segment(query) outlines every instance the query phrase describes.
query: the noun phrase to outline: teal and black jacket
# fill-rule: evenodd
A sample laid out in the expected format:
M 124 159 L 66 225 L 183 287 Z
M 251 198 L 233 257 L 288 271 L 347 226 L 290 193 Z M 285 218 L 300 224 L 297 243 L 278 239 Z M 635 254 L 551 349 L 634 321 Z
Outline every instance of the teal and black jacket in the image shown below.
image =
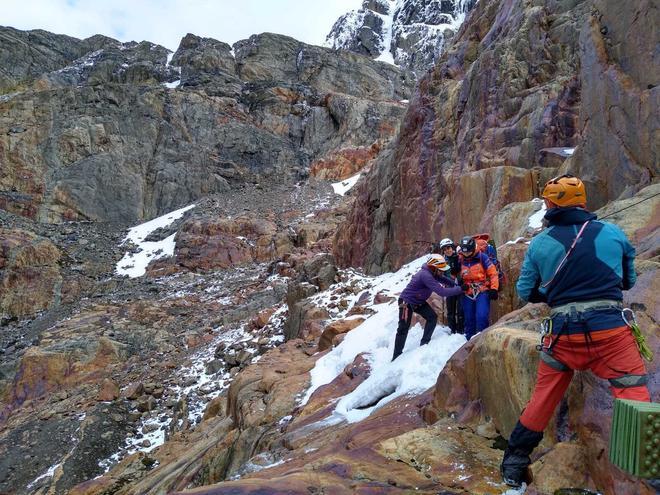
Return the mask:
M 596 215 L 578 207 L 549 209 L 545 216 L 549 227 L 533 239 L 526 254 L 516 288 L 521 300 L 536 302 L 545 301 L 551 308 L 574 302 L 601 300 L 623 301 L 622 290 L 630 289 L 636 280 L 633 263 L 636 251 L 619 227 L 611 223 L 598 221 Z M 620 312 L 612 311 L 612 318 L 598 318 L 611 321 L 590 322 L 591 330 L 616 327 L 621 324 Z M 555 270 L 568 251 L 582 226 L 588 219 L 590 221 L 562 269 L 553 279 Z

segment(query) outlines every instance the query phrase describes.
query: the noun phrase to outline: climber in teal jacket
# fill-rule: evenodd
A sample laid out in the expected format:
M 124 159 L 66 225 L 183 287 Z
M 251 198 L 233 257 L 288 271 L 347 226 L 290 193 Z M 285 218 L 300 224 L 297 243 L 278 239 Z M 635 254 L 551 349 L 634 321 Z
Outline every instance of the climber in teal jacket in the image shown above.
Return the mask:
M 622 290 L 629 290 L 636 281 L 633 263 L 636 252 L 623 232 L 615 225 L 597 220 L 595 215 L 586 210 L 586 188 L 579 178 L 566 174 L 546 182 L 542 195 L 548 210 L 544 217 L 549 227 L 531 241 L 516 286 L 521 300 L 533 302 L 545 302 L 551 307 L 550 316 L 545 322 L 535 388 L 510 436 L 500 468 L 504 481 L 511 486 L 518 487 L 527 479 L 532 452 L 542 440 L 543 433 L 569 385 L 575 370 L 589 370 L 600 378 L 608 380 L 613 397 L 650 402 L 647 372 L 636 340 L 624 315 Z
M 636 278 L 634 267 L 635 250 L 619 227 L 613 224 L 596 220 L 597 216 L 582 208 L 550 209 L 545 217 L 550 227 L 533 239 L 527 252 L 516 287 L 521 300 L 534 302 L 534 299 L 541 299 L 552 307 L 570 302 L 603 299 L 622 300 L 622 290 L 627 290 L 635 284 Z M 541 287 L 541 281 L 546 282 L 553 278 L 554 271 L 567 252 L 581 227 L 588 219 L 590 221 L 562 271 L 555 278 L 549 287 Z M 590 272 L 589 284 L 580 284 L 585 270 Z
M 600 300 L 622 301 L 623 297 L 622 290 L 628 290 L 635 284 L 636 278 L 634 267 L 635 250 L 619 227 L 613 224 L 596 220 L 597 216 L 580 207 L 549 209 L 545 216 L 549 227 L 532 240 L 524 260 L 516 287 L 519 296 L 523 301 L 545 302 L 552 308 L 574 302 Z M 591 330 L 609 329 L 621 324 L 621 312 L 613 310 L 608 312 L 599 312 L 595 321 L 589 321 Z M 555 271 L 568 251 L 581 228 L 588 221 L 576 245 L 560 271 L 555 276 Z M 568 333 L 581 332 L 582 328 L 568 328 Z

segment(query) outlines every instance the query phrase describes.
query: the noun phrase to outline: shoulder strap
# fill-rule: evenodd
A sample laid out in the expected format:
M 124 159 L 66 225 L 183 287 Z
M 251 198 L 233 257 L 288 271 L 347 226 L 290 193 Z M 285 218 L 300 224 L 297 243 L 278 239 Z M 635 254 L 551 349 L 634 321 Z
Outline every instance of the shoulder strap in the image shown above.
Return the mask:
M 565 264 L 576 245 L 579 239 L 582 235 L 587 226 L 591 220 L 587 220 L 582 226 L 569 249 L 563 258 L 558 265 L 549 281 L 541 285 L 541 287 L 545 288 L 549 286 L 553 281 L 558 274 L 564 268 Z

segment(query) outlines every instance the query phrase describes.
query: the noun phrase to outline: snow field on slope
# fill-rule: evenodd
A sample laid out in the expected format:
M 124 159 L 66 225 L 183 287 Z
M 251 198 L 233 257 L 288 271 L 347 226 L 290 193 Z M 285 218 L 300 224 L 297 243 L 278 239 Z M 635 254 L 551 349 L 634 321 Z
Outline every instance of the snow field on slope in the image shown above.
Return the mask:
M 373 411 L 396 398 L 404 395 L 421 393 L 434 385 L 440 372 L 447 361 L 466 341 L 463 335 L 451 335 L 447 327 L 437 326 L 431 341 L 427 346 L 419 346 L 423 330 L 418 323 L 410 329 L 403 354 L 395 361 L 391 362 L 398 319 L 398 295 L 406 286 L 411 276 L 419 270 L 428 257 L 423 256 L 404 266 L 398 272 L 385 274 L 375 278 L 368 290 L 372 297 L 378 293 L 397 298 L 390 302 L 371 306 L 375 313 L 367 318 L 363 323 L 348 333 L 340 345 L 318 360 L 311 372 L 311 385 L 301 403 L 306 404 L 313 392 L 321 386 L 331 382 L 359 353 L 365 353 L 372 369 L 370 376 L 352 392 L 338 400 L 334 415 L 336 420 L 359 421 L 370 415 Z M 318 295 L 316 302 L 321 302 L 322 295 Z
M 348 178 L 343 181 L 332 183 L 331 185 L 336 195 L 337 194 L 343 196 L 351 189 L 355 186 L 361 175 L 361 171 L 355 175 Z
M 136 252 L 130 251 L 126 252 L 123 257 L 116 265 L 116 275 L 128 275 L 131 279 L 144 275 L 147 267 L 151 261 L 165 257 L 173 256 L 175 247 L 174 233 L 166 238 L 159 241 L 144 241 L 150 234 L 160 228 L 167 227 L 182 216 L 187 211 L 195 207 L 195 205 L 190 205 L 131 228 L 125 238 L 120 244 L 121 246 L 130 241 L 137 246 Z

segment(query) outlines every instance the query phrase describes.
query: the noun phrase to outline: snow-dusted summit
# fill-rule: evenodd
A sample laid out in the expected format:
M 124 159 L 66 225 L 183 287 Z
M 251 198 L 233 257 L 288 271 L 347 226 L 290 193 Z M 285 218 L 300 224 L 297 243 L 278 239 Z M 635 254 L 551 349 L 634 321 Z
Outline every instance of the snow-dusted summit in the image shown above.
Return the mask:
M 449 39 L 458 29 L 477 0 L 364 0 L 361 8 L 349 12 L 338 19 L 326 39 L 326 46 L 336 49 L 344 49 L 356 52 L 418 72 L 423 71 L 431 67 Z

